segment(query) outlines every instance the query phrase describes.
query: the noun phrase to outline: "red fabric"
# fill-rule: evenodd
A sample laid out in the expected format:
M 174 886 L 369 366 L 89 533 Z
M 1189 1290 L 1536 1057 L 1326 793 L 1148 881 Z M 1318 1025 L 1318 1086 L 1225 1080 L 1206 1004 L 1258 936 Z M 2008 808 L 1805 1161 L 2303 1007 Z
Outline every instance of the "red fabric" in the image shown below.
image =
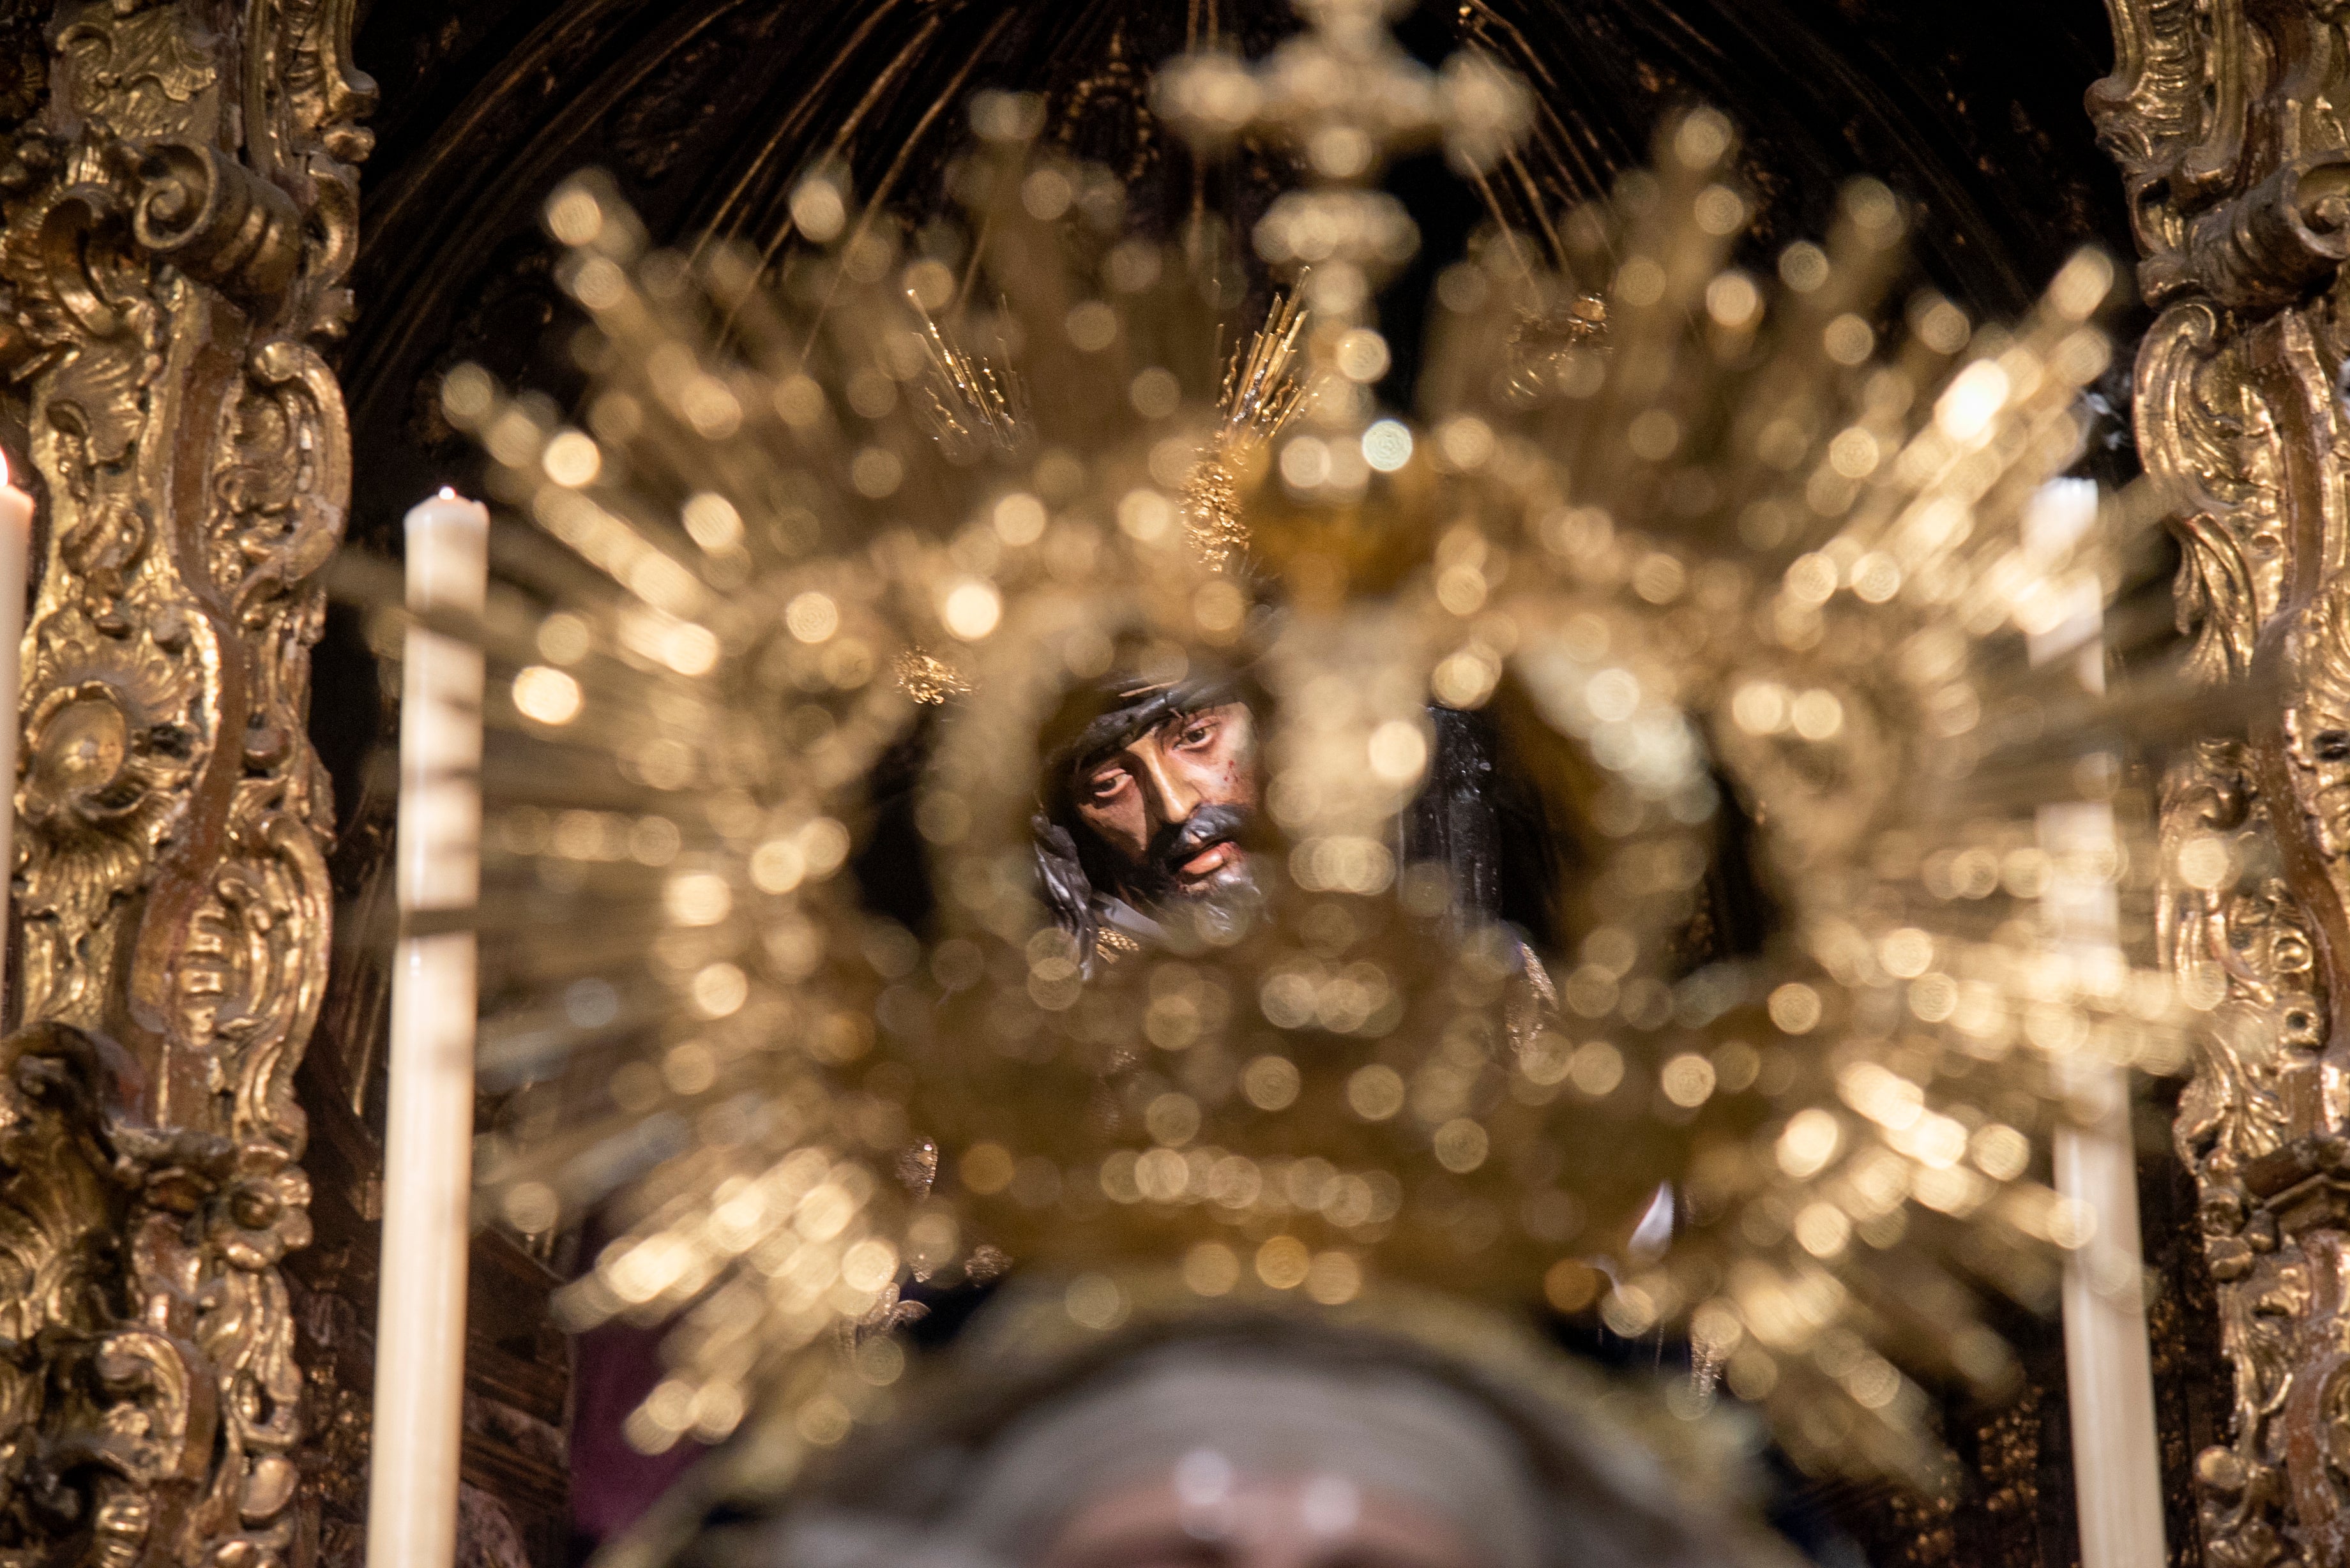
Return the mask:
M 666 1328 L 639 1328 L 614 1322 L 578 1336 L 575 1343 L 574 1414 L 569 1440 L 571 1505 L 575 1532 L 587 1544 L 599 1544 L 624 1531 L 645 1514 L 682 1472 L 703 1456 L 707 1448 L 688 1438 L 656 1457 L 636 1452 L 622 1436 L 625 1419 L 659 1382 L 662 1373 L 657 1349 Z

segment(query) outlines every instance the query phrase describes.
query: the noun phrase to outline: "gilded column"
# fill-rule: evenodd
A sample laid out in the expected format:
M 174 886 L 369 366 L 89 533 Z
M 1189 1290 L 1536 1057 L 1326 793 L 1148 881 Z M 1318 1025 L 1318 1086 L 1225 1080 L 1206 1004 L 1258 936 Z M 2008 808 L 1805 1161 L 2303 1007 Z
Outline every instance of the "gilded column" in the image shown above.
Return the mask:
M 2162 926 L 2168 961 L 2218 1008 L 2175 1127 L 2176 1146 L 2197 1179 L 2204 1252 L 2215 1282 L 2235 1403 L 2229 1440 L 2197 1456 L 2196 1480 L 2205 1561 L 2220 1568 L 2350 1562 L 2350 431 L 2341 395 L 2350 337 L 2350 13 L 2335 0 L 2111 0 L 2116 67 L 2088 96 L 2105 143 L 2123 168 L 2141 252 L 2138 284 L 2159 313 L 2138 355 L 2136 422 L 2146 468 L 2171 488 L 2182 558 L 2175 599 L 2196 676 L 2241 692 L 2241 732 L 2210 740 L 2165 786 Z
M 29 457 L 43 501 L 21 710 L 16 957 L 7 990 L 16 1027 L 0 1047 L 0 1563 L 259 1565 L 307 1563 L 316 1546 L 299 1492 L 303 1388 L 280 1261 L 308 1240 L 303 1119 L 291 1087 L 327 976 L 329 895 L 321 853 L 332 822 L 325 778 L 307 742 L 307 659 L 323 607 L 316 575 L 338 544 L 349 493 L 348 432 L 336 379 L 319 350 L 345 323 L 369 83 L 347 60 L 351 0 L 97 0 L 60 5 L 26 55 L 47 71 L 40 104 L 0 145 L 0 367 L 8 376 L 11 449 Z

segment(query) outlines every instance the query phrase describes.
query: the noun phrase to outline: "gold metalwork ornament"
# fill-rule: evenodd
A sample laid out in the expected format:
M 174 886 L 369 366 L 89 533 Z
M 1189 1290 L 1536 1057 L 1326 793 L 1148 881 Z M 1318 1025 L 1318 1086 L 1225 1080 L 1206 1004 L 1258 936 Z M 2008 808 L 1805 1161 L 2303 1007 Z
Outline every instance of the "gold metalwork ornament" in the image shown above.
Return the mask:
M 893 661 L 892 671 L 899 689 L 918 704 L 935 706 L 969 691 L 969 681 L 951 666 L 936 657 L 913 648 L 900 652 Z
M 2199 1220 L 2235 1392 L 2229 1435 L 2195 1459 L 2205 1560 L 2230 1568 L 2315 1565 L 2350 1555 L 2350 1501 L 2341 1487 L 2340 1456 L 2350 1449 L 2338 1279 L 2350 1213 L 2343 1209 L 2345 1005 L 2350 1005 L 2350 850 L 2342 811 L 2350 659 L 2344 622 L 2350 542 L 2340 383 L 2345 339 L 2342 316 L 2350 142 L 2332 107 L 2345 90 L 2350 36 L 2334 6 L 2257 6 L 2231 0 L 2191 10 L 2138 0 L 2115 0 L 2116 71 L 2089 95 L 2103 140 L 2122 165 L 2140 246 L 2140 291 L 2161 310 L 2138 353 L 2136 420 L 2142 459 L 2175 496 L 2182 559 L 2176 600 L 2204 680 L 2237 687 L 2242 728 L 2177 763 L 2164 789 L 2162 909 L 2173 972 L 2214 1006 L 2174 1133 L 2200 1193 Z
M 245 9 L 224 29 L 213 7 L 68 4 L 49 26 L 49 100 L 0 164 L 0 273 L 13 294 L 0 358 L 29 400 L 30 460 L 47 504 L 46 550 L 25 643 L 16 909 L 24 941 L 0 1098 L 13 1343 L 44 1347 L 37 1361 L 10 1364 L 0 1439 L 0 1557 L 45 1562 L 77 1537 L 82 1560 L 251 1565 L 296 1562 L 306 1550 L 296 1493 L 303 1396 L 281 1259 L 309 1238 L 303 1118 L 291 1086 L 325 984 L 330 894 L 320 852 L 331 822 L 324 779 L 306 741 L 307 660 L 324 607 L 313 576 L 338 540 L 350 479 L 340 393 L 317 346 L 341 329 L 370 85 L 347 63 L 350 5 L 329 1 Z
M 283 1304 L 271 1260 L 300 1230 L 299 1122 L 284 1092 L 312 1017 L 326 940 L 316 859 L 326 812 L 303 737 L 303 644 L 316 623 L 307 578 L 338 526 L 347 477 L 332 379 L 306 344 L 345 316 L 367 85 L 347 60 L 348 5 L 251 7 L 230 26 L 186 4 L 62 6 L 49 35 L 53 99 L 1 169 L 0 269 L 16 291 L 0 354 L 30 394 L 50 542 L 28 649 L 22 814 L 28 1020 L 1 1054 L 6 1251 L 41 1287 L 11 1294 L 8 1337 L 62 1345 L 55 1380 L 8 1368 L 9 1453 L 102 1441 L 92 1552 L 262 1562 L 280 1549 L 290 1484 Z M 2140 437 L 2148 467 L 2189 496 L 2180 600 L 2213 678 L 2257 668 L 2265 633 L 2290 618 L 2305 631 L 2273 657 L 2316 698 L 2336 655 L 2317 601 L 2340 566 L 2331 384 L 2341 136 L 2329 119 L 2344 26 L 2321 9 L 2116 3 L 2117 68 L 2095 100 L 2133 189 L 2148 295 L 2168 306 L 2140 359 Z M 2323 1466 L 2344 1439 L 2330 1353 L 2339 1315 L 2310 1285 L 2341 1233 L 2322 1199 L 2334 1178 L 2294 1175 L 2339 1124 L 2328 998 L 2342 994 L 2329 919 L 2329 699 L 2284 704 L 2247 743 L 2209 746 L 2166 794 L 2164 866 L 2178 971 L 2219 1009 L 2179 1120 L 2180 1148 L 2197 1170 L 2239 1389 L 2236 1435 L 2199 1460 L 2209 1550 L 2231 1566 L 2338 1556 L 2340 1505 Z M 508 842 L 561 847 L 549 868 L 660 863 L 676 828 L 639 799 L 624 811 L 509 816 Z M 6 1551 L 42 1552 L 57 1522 L 27 1511 L 29 1469 L 0 1475 Z M 811 950 L 803 928 L 777 918 L 761 945 L 786 973 Z M 785 673 L 826 681 L 872 665 L 845 646 Z M 827 817 L 794 828 L 802 873 L 831 859 Z M 125 1283 L 156 1328 L 89 1310 Z M 1590 362 L 1569 346 L 1552 354 L 1554 385 L 1575 384 Z M 244 1433 L 215 1445 L 224 1392 Z M 1464 691 L 1503 652 L 1460 664 Z M 169 1128 L 226 1128 L 193 1142 Z
M 1733 1393 L 1764 1404 L 1802 1463 L 1919 1469 L 1924 1396 L 1897 1364 L 1995 1388 L 2012 1366 L 1967 1304 L 1978 1282 L 2043 1303 L 2085 1218 L 2031 1174 L 2074 1055 L 2168 1071 L 2188 1048 L 2162 977 L 2054 948 L 2041 897 L 2153 873 L 2122 808 L 2114 855 L 2043 848 L 2037 807 L 2114 802 L 2120 721 L 2080 686 L 2077 659 L 2026 657 L 2114 582 L 2144 504 L 2117 502 L 2070 543 L 2028 521 L 2080 443 L 2076 391 L 2105 370 L 2109 263 L 2080 256 L 2012 332 L 1920 301 L 1911 342 L 1881 353 L 1873 324 L 1899 250 L 1898 204 L 1863 181 L 1781 291 L 1724 265 L 1743 215 L 1727 121 L 1698 113 L 1666 128 L 1655 172 L 1561 226 L 1609 261 L 1587 277 L 1506 236 L 1447 276 L 1415 421 L 1378 437 L 1355 363 L 1363 279 L 1395 239 L 1336 172 L 1258 244 L 1294 259 L 1323 218 L 1366 217 L 1313 279 L 1301 407 L 1240 495 L 1253 548 L 1280 567 L 1256 605 L 1189 546 L 1177 497 L 1218 424 L 1212 319 L 1174 250 L 1123 300 L 1097 298 L 1091 278 L 1117 235 L 1076 195 L 1100 178 L 1029 152 L 1017 107 L 987 100 L 963 189 L 996 321 L 945 327 L 1014 346 L 1035 446 L 962 450 L 886 383 L 939 371 L 891 223 L 858 223 L 783 291 L 746 291 L 747 261 L 712 244 L 697 265 L 655 251 L 597 182 L 568 184 L 549 204 L 565 283 L 594 322 L 586 431 L 466 367 L 444 385 L 443 410 L 491 453 L 498 497 L 599 574 L 598 592 L 503 598 L 478 632 L 518 700 L 494 711 L 484 930 L 509 987 L 484 1025 L 483 1070 L 531 1105 L 491 1148 L 491 1201 L 525 1230 L 608 1202 L 629 1224 L 562 1303 L 571 1322 L 675 1320 L 671 1373 L 629 1426 L 648 1449 L 757 1422 L 778 1462 L 837 1439 L 875 1390 L 833 1347 L 899 1319 L 903 1284 L 1023 1267 L 1072 1275 L 1070 1315 L 1096 1331 L 1118 1319 L 1122 1270 L 1179 1263 L 1194 1295 L 1261 1288 L 1339 1303 L 1391 1279 L 1600 1314 L 1619 1334 L 1684 1322 Z M 1183 918 L 1095 977 L 1032 896 L 1039 735 L 1066 694 L 1118 669 L 1172 681 L 1212 651 L 1262 679 L 1269 830 L 1253 853 L 1263 902 L 1235 919 Z M 1426 768 L 1430 701 L 1492 712 L 1586 836 L 1555 952 L 1452 917 L 1441 878 L 1396 862 L 1389 828 Z M 864 908 L 846 866 L 873 772 L 910 716 L 882 669 L 915 648 L 952 649 L 973 690 L 946 711 L 913 809 L 939 903 L 927 938 Z M 1755 961 L 1691 964 L 1682 942 L 1716 841 L 1717 773 L 1738 792 L 1786 924 Z M 574 707 L 522 701 L 551 608 L 589 632 Z M 1664 1250 L 1625 1235 L 1658 1182 L 1681 1182 L 1688 1227 Z M 1527 330 L 1604 297 L 1608 346 Z M 1148 369 L 1176 378 L 1176 406 L 1146 412 L 1128 390 Z
M 1236 350 L 1228 367 L 1219 397 L 1220 421 L 1211 450 L 1201 457 L 1184 482 L 1179 502 L 1192 545 L 1210 568 L 1221 571 L 1249 549 L 1250 533 L 1242 514 L 1242 472 L 1261 463 L 1263 450 L 1294 419 L 1305 394 L 1305 385 L 1294 369 L 1297 339 L 1305 321 L 1299 294 L 1276 295 L 1263 326 L 1255 332 L 1244 352 Z
M 922 388 L 934 419 L 937 437 L 949 450 L 973 452 L 989 441 L 1006 451 L 1017 451 L 1026 434 L 1025 395 L 1015 375 L 989 360 L 978 358 L 948 339 L 920 303 L 910 293 L 909 299 L 921 320 L 922 340 L 933 373 Z

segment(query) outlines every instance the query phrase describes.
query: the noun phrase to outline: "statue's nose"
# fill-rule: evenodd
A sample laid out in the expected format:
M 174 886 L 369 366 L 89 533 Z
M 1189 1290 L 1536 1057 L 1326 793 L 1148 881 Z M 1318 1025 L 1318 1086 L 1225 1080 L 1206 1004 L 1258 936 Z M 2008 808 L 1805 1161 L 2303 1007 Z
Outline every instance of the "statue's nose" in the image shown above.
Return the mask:
M 1159 747 L 1147 744 L 1139 750 L 1144 788 L 1157 822 L 1174 823 L 1184 821 L 1200 803 L 1199 792 L 1172 766 Z

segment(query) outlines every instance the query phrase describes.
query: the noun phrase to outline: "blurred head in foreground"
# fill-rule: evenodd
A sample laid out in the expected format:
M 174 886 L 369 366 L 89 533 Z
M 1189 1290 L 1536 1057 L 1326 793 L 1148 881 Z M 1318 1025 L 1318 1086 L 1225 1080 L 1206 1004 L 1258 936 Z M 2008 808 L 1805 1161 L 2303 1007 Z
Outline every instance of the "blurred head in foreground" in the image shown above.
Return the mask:
M 1760 1568 L 1794 1560 L 1719 1496 L 1736 1463 L 1733 1444 L 1681 1439 L 1669 1461 L 1607 1407 L 1623 1400 L 1545 1353 L 1534 1377 L 1519 1376 L 1530 1347 L 1513 1339 L 1504 1356 L 1433 1349 L 1425 1339 L 1276 1312 L 1191 1318 L 1099 1341 L 1024 1373 L 1003 1370 L 1020 1352 L 982 1341 L 962 1350 L 951 1386 L 908 1390 L 905 1418 L 854 1438 L 799 1485 L 779 1516 L 723 1542 L 707 1536 L 691 1561 L 743 1568 Z

